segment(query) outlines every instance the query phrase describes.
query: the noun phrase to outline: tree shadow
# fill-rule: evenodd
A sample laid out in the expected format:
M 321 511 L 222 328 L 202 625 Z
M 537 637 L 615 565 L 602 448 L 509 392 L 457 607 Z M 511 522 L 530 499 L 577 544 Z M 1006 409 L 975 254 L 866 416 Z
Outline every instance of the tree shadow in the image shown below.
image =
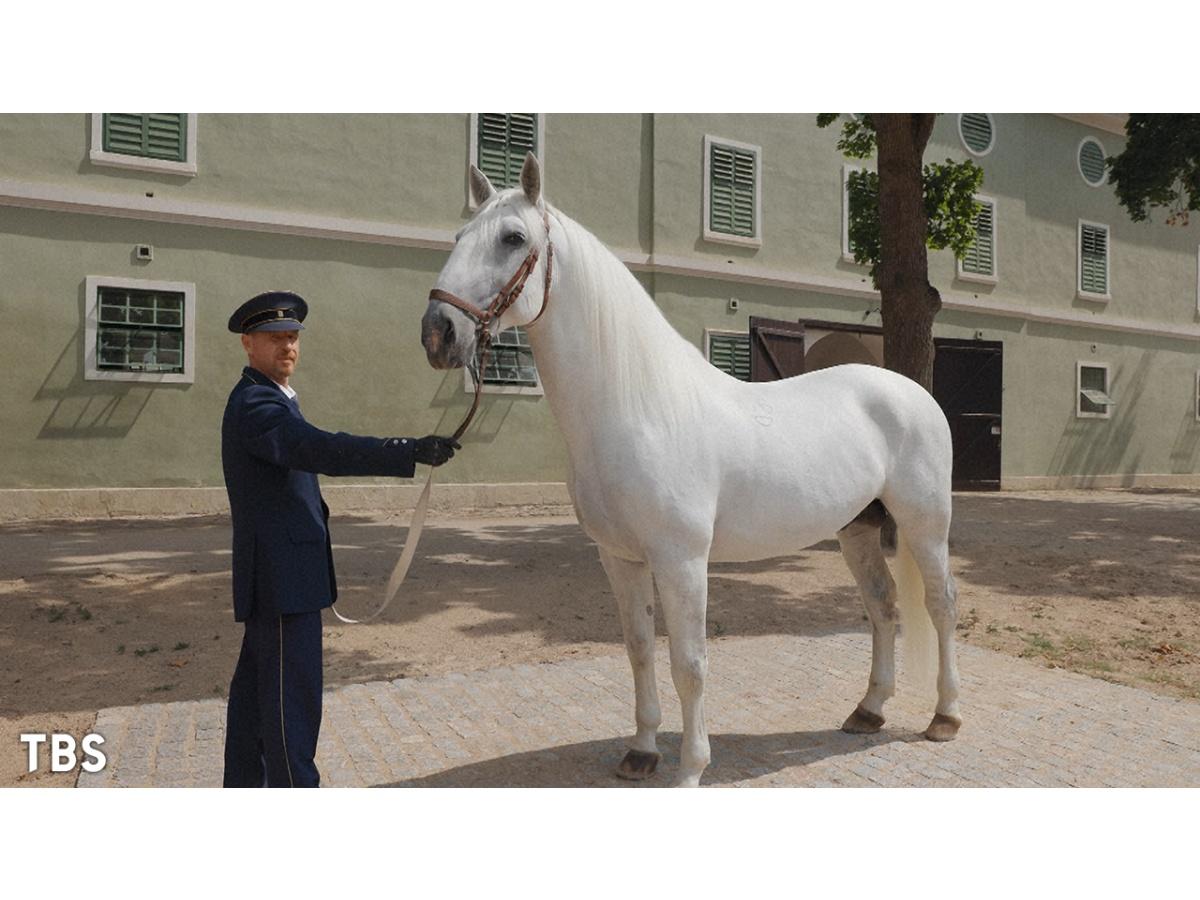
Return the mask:
M 243 631 L 230 615 L 230 524 L 225 516 L 182 519 L 9 524 L 0 526 L 0 716 L 221 696 L 226 691 Z M 341 626 L 327 613 L 326 666 L 329 685 L 395 678 L 432 671 L 413 636 L 427 636 L 448 654 L 439 669 L 465 671 L 507 664 L 503 650 L 515 641 L 538 649 L 538 659 L 560 658 L 575 653 L 624 652 L 618 616 L 596 549 L 573 519 L 434 520 L 429 523 L 408 580 L 387 612 L 367 626 Z M 1134 597 L 1200 597 L 1200 552 L 1195 539 L 1200 492 L 1112 491 L 1088 496 L 957 494 L 951 540 L 953 574 L 963 584 L 1014 598 L 1067 597 L 1091 604 L 1120 604 Z M 832 541 L 795 554 L 755 563 L 713 565 L 709 578 L 708 636 L 821 635 L 867 631 L 860 597 Z M 407 531 L 400 519 L 337 516 L 332 524 L 342 614 L 358 618 L 375 611 Z M 666 634 L 659 609 L 657 633 Z
M 0 715 L 7 716 L 58 709 L 90 709 L 143 702 L 187 700 L 225 695 L 243 630 L 232 620 L 230 592 L 230 525 L 226 516 L 175 519 L 0 524 Z M 405 586 L 384 614 L 367 626 L 342 626 L 327 612 L 325 658 L 328 685 L 419 675 L 412 658 L 396 651 L 387 636 L 412 633 L 415 625 L 448 630 L 438 638 L 464 656 L 454 664 L 465 670 L 504 664 L 501 655 L 480 656 L 472 641 L 521 636 L 552 653 L 624 649 L 617 611 L 594 545 L 572 519 L 512 524 L 429 522 Z M 715 567 L 710 583 L 709 636 L 788 633 L 818 634 L 862 628 L 861 606 L 847 572 L 844 591 L 813 585 L 797 588 L 759 576 L 772 570 L 802 585 L 810 557 L 802 554 L 772 562 Z M 357 619 L 374 612 L 407 533 L 400 520 L 337 516 L 331 526 L 339 588 L 338 611 Z M 355 629 L 375 629 L 376 642 L 354 645 Z M 470 614 L 466 623 L 442 624 L 464 607 Z M 658 633 L 666 633 L 658 610 Z
M 661 732 L 658 737 L 662 756 L 656 774 L 643 782 L 624 781 L 613 774 L 627 750 L 626 738 L 599 739 L 517 753 L 460 766 L 388 784 L 379 787 L 484 788 L 488 787 L 547 788 L 578 787 L 669 787 L 678 771 L 681 736 L 679 732 Z M 919 733 L 887 730 L 871 735 L 850 735 L 835 729 L 761 734 L 715 733 L 710 735 L 712 761 L 702 776 L 702 784 L 711 786 L 736 783 L 810 765 L 829 759 L 897 742 L 910 743 L 925 741 Z
M 1122 601 L 1132 597 L 1200 597 L 1200 549 L 1196 542 L 1200 500 L 1199 491 L 1126 490 L 1105 492 L 1112 500 L 1014 497 L 999 495 L 956 495 L 951 540 L 954 574 L 960 582 L 1019 596 L 1066 596 L 1096 602 Z

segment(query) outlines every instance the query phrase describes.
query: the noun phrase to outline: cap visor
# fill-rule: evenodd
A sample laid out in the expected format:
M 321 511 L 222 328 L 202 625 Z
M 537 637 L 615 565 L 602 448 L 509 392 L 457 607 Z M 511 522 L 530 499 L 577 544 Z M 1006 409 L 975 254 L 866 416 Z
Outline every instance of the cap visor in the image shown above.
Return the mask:
M 246 333 L 261 332 L 294 331 L 304 330 L 303 324 L 293 319 L 277 319 L 275 320 L 270 320 L 248 330 Z

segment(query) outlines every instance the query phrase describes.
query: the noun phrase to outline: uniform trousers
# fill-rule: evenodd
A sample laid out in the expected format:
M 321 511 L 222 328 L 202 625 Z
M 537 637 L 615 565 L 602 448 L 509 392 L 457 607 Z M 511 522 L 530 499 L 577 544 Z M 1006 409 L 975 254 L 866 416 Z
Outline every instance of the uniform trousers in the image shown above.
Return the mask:
M 227 715 L 223 786 L 227 787 L 318 787 L 320 778 L 315 759 L 322 712 L 322 631 L 320 611 L 283 615 L 253 615 L 246 621 L 241 651 L 230 688 Z

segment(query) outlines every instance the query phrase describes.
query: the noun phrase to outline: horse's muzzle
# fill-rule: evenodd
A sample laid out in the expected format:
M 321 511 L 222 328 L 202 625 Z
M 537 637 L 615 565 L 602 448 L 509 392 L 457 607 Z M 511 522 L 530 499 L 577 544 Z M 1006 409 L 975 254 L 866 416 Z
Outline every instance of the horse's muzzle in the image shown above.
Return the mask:
M 461 336 L 456 329 L 454 322 L 441 305 L 431 304 L 422 318 L 421 341 L 426 353 L 429 364 L 436 369 L 460 368 L 464 364 L 462 355 L 457 345 L 458 340 Z

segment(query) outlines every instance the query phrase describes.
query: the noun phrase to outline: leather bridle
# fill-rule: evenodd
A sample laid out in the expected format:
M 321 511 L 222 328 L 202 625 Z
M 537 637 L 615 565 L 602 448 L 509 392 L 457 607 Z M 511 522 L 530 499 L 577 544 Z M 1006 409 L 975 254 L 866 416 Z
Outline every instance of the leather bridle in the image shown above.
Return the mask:
M 437 288 L 431 290 L 428 300 L 447 303 L 463 312 L 476 322 L 475 336 L 479 354 L 479 370 L 473 373 L 475 382 L 475 396 L 470 411 L 452 437 L 456 441 L 462 436 L 475 414 L 479 404 L 482 385 L 482 372 L 494 338 L 490 328 L 491 324 L 500 319 L 509 308 L 519 299 L 526 282 L 536 266 L 539 258 L 539 250 L 533 247 L 512 276 L 486 307 L 480 308 L 447 291 Z M 543 302 L 538 314 L 523 327 L 530 327 L 540 319 L 545 311 L 549 300 L 553 265 L 553 244 L 550 238 L 550 225 L 547 210 L 543 209 L 543 220 L 546 230 L 546 264 L 544 274 Z

